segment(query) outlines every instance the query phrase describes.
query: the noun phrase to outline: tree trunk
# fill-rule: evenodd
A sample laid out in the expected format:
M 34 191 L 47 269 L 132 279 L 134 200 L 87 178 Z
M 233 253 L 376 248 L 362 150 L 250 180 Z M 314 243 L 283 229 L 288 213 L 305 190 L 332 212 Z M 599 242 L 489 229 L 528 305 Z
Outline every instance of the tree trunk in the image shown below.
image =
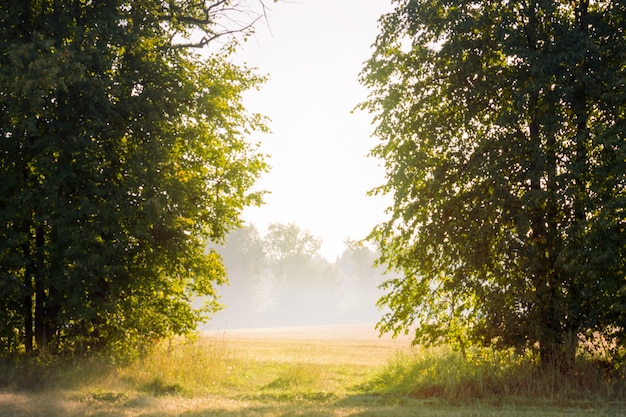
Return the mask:
M 24 289 L 23 302 L 23 314 L 24 336 L 24 343 L 26 354 L 31 354 L 33 350 L 33 339 L 34 335 L 33 330 L 33 280 L 34 270 L 29 243 L 22 244 L 22 249 L 25 261 L 24 274 L 24 280 L 23 285 Z
M 36 271 L 34 279 L 35 295 L 35 321 L 34 325 L 35 329 L 35 338 L 38 350 L 44 350 L 47 346 L 47 339 L 45 329 L 45 319 L 46 321 L 45 312 L 46 293 L 45 282 L 44 259 L 43 248 L 45 241 L 43 226 L 36 229 L 35 239 L 36 251 Z
M 571 372 L 575 363 L 576 353 L 576 340 L 570 332 L 562 332 L 549 335 L 544 341 L 540 341 L 540 364 L 543 369 L 554 369 L 560 372 L 565 373 Z
M 32 299 L 32 293 L 28 293 L 28 294 L 24 296 L 24 305 L 23 303 L 24 311 L 24 342 L 25 350 L 27 355 L 31 354 L 33 350 L 33 323 L 32 310 L 33 306 Z M 29 285 L 30 276 L 28 275 L 24 278 L 28 280 L 25 284 L 26 289 L 27 293 L 29 289 Z

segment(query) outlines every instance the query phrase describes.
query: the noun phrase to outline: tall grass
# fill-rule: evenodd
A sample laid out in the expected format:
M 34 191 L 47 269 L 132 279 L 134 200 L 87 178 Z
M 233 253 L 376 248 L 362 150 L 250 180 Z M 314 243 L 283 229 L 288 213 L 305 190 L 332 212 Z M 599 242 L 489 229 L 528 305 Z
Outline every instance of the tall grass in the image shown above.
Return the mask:
M 384 395 L 413 397 L 422 399 L 429 398 L 441 398 L 452 402 L 485 401 L 492 403 L 523 403 L 536 404 L 537 401 L 555 404 L 569 404 L 573 402 L 596 401 L 624 401 L 626 397 L 626 381 L 623 373 L 608 374 L 597 366 L 592 360 L 584 359 L 579 360 L 574 368 L 566 372 L 557 368 L 541 368 L 533 354 L 518 354 L 513 351 L 499 351 L 483 348 L 472 349 L 464 356 L 447 347 L 419 349 L 410 354 L 400 354 L 388 364 L 382 372 L 363 386 L 363 390 Z
M 79 386 L 88 386 L 94 384 L 100 384 L 115 378 L 116 368 L 111 366 L 110 362 L 101 360 L 101 358 L 79 358 L 53 357 L 42 355 L 29 357 L 11 358 L 4 358 L 0 360 L 0 389 L 6 390 L 39 392 L 54 389 L 72 389 Z
M 185 409 L 195 416 L 215 415 L 214 408 L 219 403 L 225 416 L 300 415 L 303 404 L 311 411 L 310 415 L 369 415 L 410 416 L 417 412 L 424 415 L 447 415 L 437 407 L 456 407 L 469 413 L 459 415 L 499 415 L 500 407 L 516 409 L 504 416 L 531 416 L 538 409 L 607 409 L 608 415 L 623 415 L 626 410 L 626 380 L 621 373 L 605 374 L 588 359 L 581 360 L 571 373 L 565 374 L 555 369 L 541 369 L 533 355 L 473 348 L 464 356 L 446 347 L 427 349 L 418 348 L 401 350 L 374 342 L 366 344 L 327 341 L 314 343 L 271 339 L 238 340 L 213 337 L 194 340 L 175 340 L 157 346 L 143 358 L 132 363 L 114 366 L 93 360 L 54 361 L 41 358 L 0 364 L 0 415 L 22 416 L 47 415 L 54 417 L 97 415 L 108 417 L 120 415 L 135 416 L 149 415 L 171 417 L 180 415 Z M 21 407 L 9 404 L 17 398 L 31 398 L 30 405 Z M 41 414 L 53 407 L 59 408 L 57 413 Z M 433 406 L 432 413 L 424 412 L 423 407 Z M 568 411 L 565 415 L 587 415 Z M 268 413 L 257 414 L 262 407 Z M 171 411 L 161 411 L 166 405 Z
M 197 340 L 175 339 L 159 345 L 143 358 L 119 370 L 119 378 L 139 390 L 153 395 L 178 394 L 187 396 L 200 395 L 222 391 L 223 387 L 227 385 L 233 373 L 235 359 L 223 340 L 206 338 Z
M 309 360 L 322 354 L 318 351 L 299 353 L 300 345 L 294 346 L 285 341 L 275 342 L 273 350 L 261 342 L 264 346 L 256 350 L 244 345 L 244 350 L 234 349 L 231 343 L 218 338 L 203 338 L 194 342 L 179 341 L 167 346 L 161 346 L 143 359 L 119 371 L 119 378 L 136 389 L 156 396 L 174 394 L 190 397 L 213 395 L 219 395 L 242 399 L 264 399 L 284 401 L 299 399 L 328 399 L 333 398 L 361 382 L 369 367 L 363 366 L 342 364 L 340 359 L 334 364 L 321 365 Z

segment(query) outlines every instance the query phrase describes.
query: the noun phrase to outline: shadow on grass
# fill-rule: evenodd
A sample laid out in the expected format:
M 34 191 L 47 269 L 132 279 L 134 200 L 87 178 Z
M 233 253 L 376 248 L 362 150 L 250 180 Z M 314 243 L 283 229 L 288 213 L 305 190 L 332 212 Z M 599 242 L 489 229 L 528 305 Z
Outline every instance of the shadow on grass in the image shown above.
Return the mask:
M 140 386 L 140 390 L 148 393 L 155 397 L 160 396 L 182 394 L 186 391 L 180 384 L 168 384 L 164 382 L 159 378 L 155 378 L 149 382 Z
M 43 416 L 58 417 L 67 415 L 67 410 L 59 399 L 56 399 L 47 394 L 22 393 L 10 392 L 0 392 L 0 416 L 7 417 L 24 417 Z
M 224 397 L 185 398 L 179 395 L 163 395 L 155 396 L 140 394 L 131 397 L 116 392 L 95 392 L 69 397 L 59 396 L 56 392 L 38 393 L 0 393 L 0 416 L 21 417 L 43 416 L 50 417 L 116 417 L 122 415 L 128 417 L 178 417 L 183 415 L 187 417 L 332 417 L 336 416 L 351 417 L 414 417 L 474 416 L 501 417 L 534 417 L 538 415 L 550 417 L 570 417 L 595 416 L 614 417 L 626 415 L 626 404 L 608 404 L 592 407 L 532 406 L 499 406 L 479 404 L 454 405 L 437 398 L 426 399 L 358 394 L 330 400 L 301 400 L 279 401 L 268 399 L 240 400 Z

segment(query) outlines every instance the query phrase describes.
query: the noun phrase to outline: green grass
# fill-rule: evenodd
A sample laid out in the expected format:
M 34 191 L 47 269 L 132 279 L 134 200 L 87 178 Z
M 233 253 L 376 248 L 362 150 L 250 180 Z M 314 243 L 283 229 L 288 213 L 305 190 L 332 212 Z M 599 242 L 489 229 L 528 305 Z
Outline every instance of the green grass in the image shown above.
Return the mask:
M 399 354 L 388 366 L 363 388 L 369 391 L 377 392 L 382 395 L 400 397 L 404 396 L 419 399 L 442 399 L 449 403 L 463 404 L 474 402 L 495 405 L 526 405 L 581 406 L 626 401 L 626 387 L 624 375 L 618 372 L 609 375 L 589 362 L 580 361 L 570 373 L 566 374 L 556 369 L 541 369 L 532 355 L 519 355 L 512 351 L 494 351 L 490 349 L 471 349 L 465 358 L 461 354 L 445 347 L 430 349 L 417 349 L 410 354 Z
M 583 362 L 568 379 L 558 372 L 539 371 L 531 357 L 486 350 L 472 350 L 466 358 L 448 349 L 419 349 L 387 341 L 303 340 L 211 337 L 190 341 L 175 341 L 161 345 L 140 361 L 125 366 L 111 367 L 93 361 L 54 363 L 36 360 L 19 364 L 5 362 L 0 368 L 0 417 L 66 417 L 111 417 L 116 416 L 139 417 L 233 417 L 292 416 L 307 417 L 350 416 L 358 417 L 379 416 L 403 417 L 414 416 L 626 416 L 626 390 L 624 378 L 618 375 L 611 379 Z

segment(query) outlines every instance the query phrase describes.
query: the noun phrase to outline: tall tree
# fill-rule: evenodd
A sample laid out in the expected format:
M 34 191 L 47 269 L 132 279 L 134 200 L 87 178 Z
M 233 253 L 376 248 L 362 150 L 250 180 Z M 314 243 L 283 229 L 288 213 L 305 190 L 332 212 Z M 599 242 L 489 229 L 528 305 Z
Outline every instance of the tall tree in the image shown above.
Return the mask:
M 104 348 L 113 349 L 133 347 L 145 341 L 187 332 L 216 307 L 214 286 L 226 278 L 218 255 L 204 252 L 206 238 L 218 240 L 240 224 L 239 215 L 244 206 L 261 203 L 261 194 L 250 190 L 258 175 L 266 169 L 263 155 L 243 138 L 253 130 L 264 129 L 262 117 L 245 112 L 240 94 L 263 80 L 246 68 L 229 63 L 235 40 L 227 40 L 206 59 L 194 53 L 190 46 L 202 47 L 241 27 L 223 27 L 238 9 L 238 2 L 131 0 L 97 1 L 71 0 L 26 0 L 18 2 L 3 0 L 0 4 L 0 258 L 0 351 L 5 353 L 48 350 L 52 352 L 85 353 Z M 207 295 L 210 302 L 198 310 L 188 303 L 194 294 Z
M 380 261 L 400 276 L 386 281 L 387 294 L 379 302 L 391 310 L 380 323 L 381 330 L 399 332 L 414 328 L 416 341 L 494 344 L 501 347 L 538 348 L 542 363 L 573 362 L 580 336 L 603 335 L 622 347 L 626 328 L 626 152 L 625 140 L 626 6 L 620 1 L 524 1 L 395 0 L 395 10 L 381 18 L 381 32 L 375 44 L 375 53 L 362 72 L 362 82 L 373 90 L 368 101 L 361 106 L 374 114 L 379 143 L 371 153 L 385 161 L 387 182 L 374 192 L 394 194 L 391 217 L 373 230 L 371 237 L 379 242 L 382 251 Z

